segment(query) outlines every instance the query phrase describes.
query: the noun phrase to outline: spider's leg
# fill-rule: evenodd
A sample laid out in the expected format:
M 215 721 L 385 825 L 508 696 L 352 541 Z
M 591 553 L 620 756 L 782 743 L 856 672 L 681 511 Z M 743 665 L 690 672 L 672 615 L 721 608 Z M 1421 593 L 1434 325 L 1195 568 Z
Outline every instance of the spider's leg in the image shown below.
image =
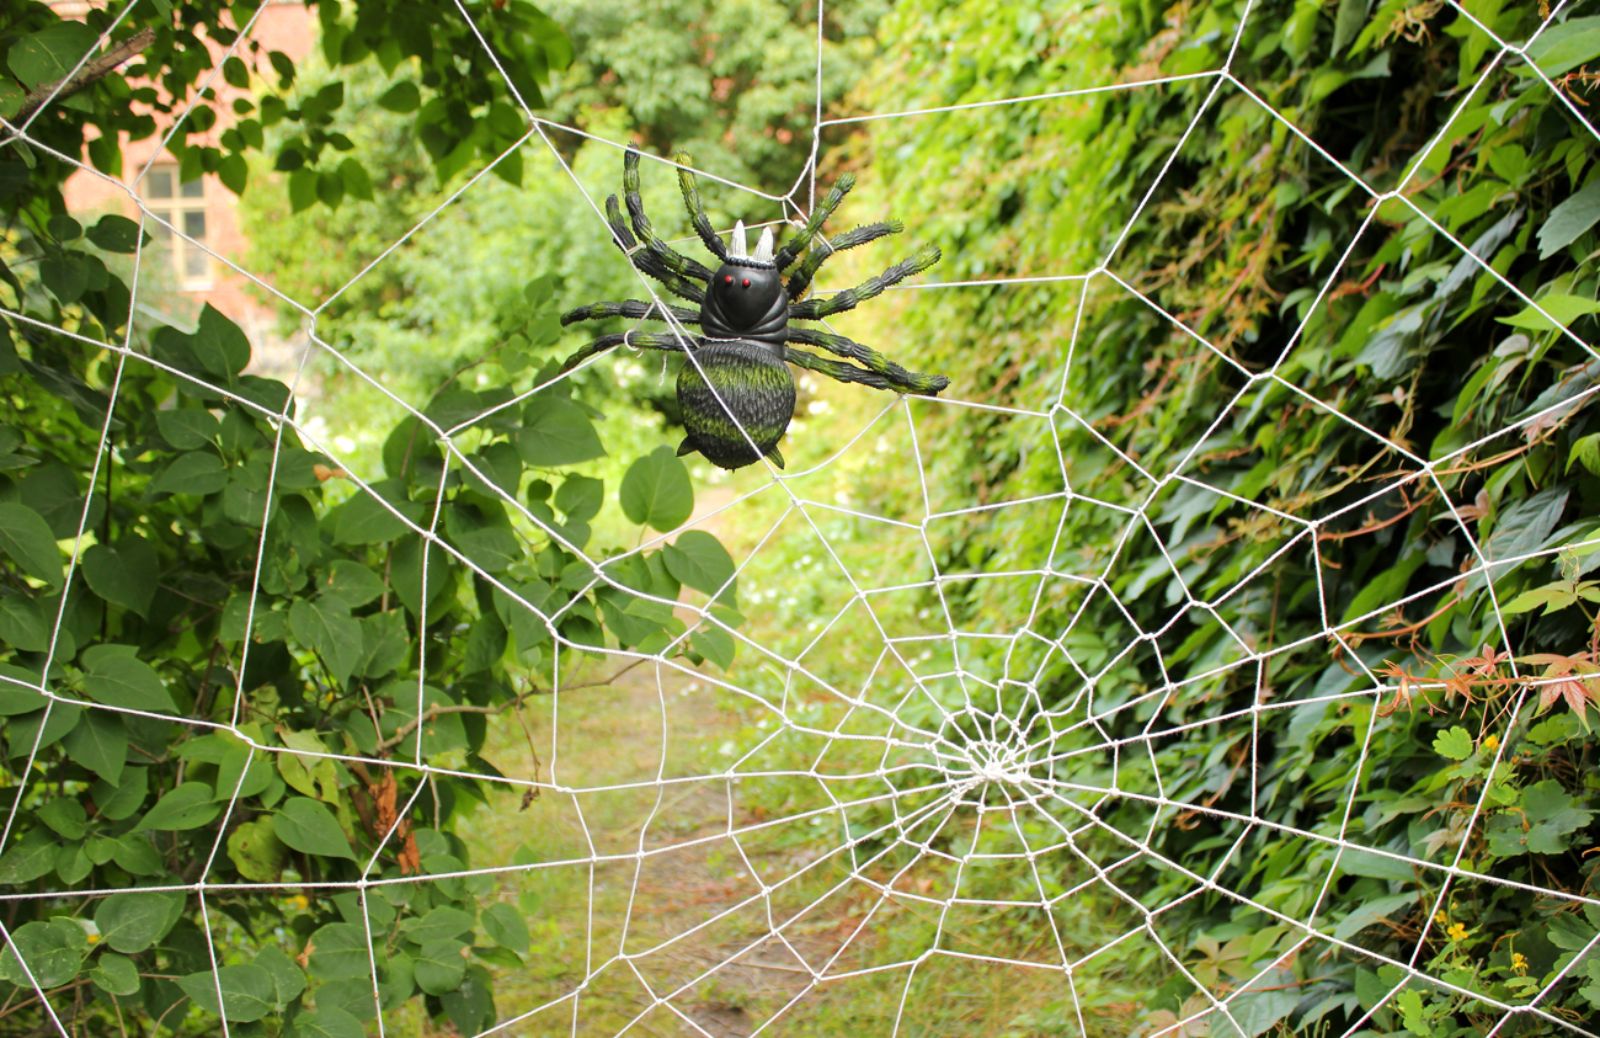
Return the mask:
M 673 250 L 656 235 L 644 209 L 640 193 L 639 152 L 630 147 L 625 154 L 624 176 L 625 202 L 633 229 L 650 254 L 658 259 L 664 268 L 674 274 L 706 282 L 711 280 L 713 272 L 697 261 Z
M 684 352 L 686 341 L 690 347 L 699 347 L 703 342 L 696 336 L 684 337 L 681 341 L 678 336 L 670 333 L 628 331 L 600 336 L 575 352 L 564 361 L 557 374 L 563 374 L 571 370 L 590 357 L 620 345 L 674 352 Z
M 786 286 L 787 294 L 791 300 L 799 299 L 807 290 L 815 273 L 834 253 L 869 243 L 882 237 L 901 232 L 904 226 L 899 220 L 859 226 L 833 239 L 818 238 L 800 265 L 791 276 Z
M 937 246 L 926 246 L 913 256 L 890 266 L 882 273 L 867 280 L 855 288 L 847 289 L 824 298 L 814 298 L 789 305 L 790 319 L 817 320 L 852 309 L 862 301 L 875 297 L 885 289 L 936 263 L 941 254 Z
M 896 390 L 894 384 L 884 375 L 839 361 L 826 358 L 788 346 L 784 346 L 784 359 L 798 366 L 827 376 L 839 382 L 860 384 L 883 390 Z
M 843 336 L 810 328 L 790 328 L 788 341 L 821 347 L 839 356 L 858 362 L 871 372 L 882 377 L 889 383 L 884 387 L 868 382 L 876 388 L 888 388 L 898 392 L 931 395 L 939 393 L 949 385 L 949 379 L 940 375 L 931 375 L 910 371 L 895 363 L 877 351 Z M 848 377 L 840 381 L 863 381 L 852 377 Z M 815 369 L 831 375 L 831 370 Z M 860 369 L 845 365 L 852 372 Z
M 698 285 L 666 268 L 655 254 L 640 248 L 637 241 L 625 223 L 616 196 L 612 195 L 606 199 L 607 219 L 618 245 L 636 268 L 659 281 L 675 294 L 698 304 L 704 301 L 704 292 Z
M 794 238 L 784 244 L 775 255 L 774 260 L 779 271 L 786 269 L 809 245 L 824 223 L 837 208 L 854 185 L 854 175 L 846 173 L 838 179 L 825 197 L 822 203 L 814 208 L 804 225 Z
M 700 317 L 699 311 L 663 303 L 645 302 L 637 300 L 626 300 L 619 302 L 603 301 L 576 308 L 561 316 L 561 324 L 566 326 L 580 321 L 613 317 L 622 317 L 639 319 L 668 320 L 668 316 L 684 324 L 698 324 Z
M 692 162 L 688 153 L 680 153 L 676 160 L 680 166 L 678 177 L 685 205 L 697 233 L 707 250 L 721 262 L 726 262 L 728 257 L 726 245 L 716 233 L 704 209 L 698 190 L 696 177 L 691 168 Z

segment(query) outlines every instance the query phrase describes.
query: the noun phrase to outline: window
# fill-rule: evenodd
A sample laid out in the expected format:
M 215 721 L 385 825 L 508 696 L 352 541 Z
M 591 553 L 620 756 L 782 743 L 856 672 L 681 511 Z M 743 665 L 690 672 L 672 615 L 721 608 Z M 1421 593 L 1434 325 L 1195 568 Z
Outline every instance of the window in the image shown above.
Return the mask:
M 206 244 L 208 232 L 203 180 L 179 181 L 177 166 L 165 165 L 152 168 L 147 179 L 144 195 L 151 212 L 178 229 L 191 241 L 173 234 L 164 224 L 154 224 L 151 228 L 156 242 L 169 253 L 178 284 L 185 289 L 201 289 L 209 287 L 212 281 L 211 256 L 194 243 Z

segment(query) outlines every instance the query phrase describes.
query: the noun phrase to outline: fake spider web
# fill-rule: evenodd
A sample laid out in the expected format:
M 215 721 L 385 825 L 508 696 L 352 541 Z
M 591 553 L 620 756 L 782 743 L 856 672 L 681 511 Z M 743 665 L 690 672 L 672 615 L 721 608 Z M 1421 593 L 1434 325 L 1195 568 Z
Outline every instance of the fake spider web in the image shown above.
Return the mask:
M 1159 979 L 1181 976 L 1191 989 L 1184 1013 L 1153 1033 L 1255 1034 L 1263 997 L 1280 986 L 1288 960 L 1304 950 L 1400 971 L 1380 1005 L 1413 984 L 1454 993 L 1500 1015 L 1491 1035 L 1522 1019 L 1583 1035 L 1596 1033 L 1546 1009 L 1549 993 L 1600 941 L 1600 933 L 1535 995 L 1513 1005 L 1428 968 L 1421 955 L 1454 886 L 1499 883 L 1577 907 L 1600 907 L 1599 899 L 1468 871 L 1461 860 L 1485 805 L 1480 796 L 1465 827 L 1423 857 L 1366 843 L 1353 823 L 1377 710 L 1349 752 L 1360 757 L 1339 812 L 1297 827 L 1259 815 L 1257 750 L 1263 739 L 1293 737 L 1298 716 L 1351 702 L 1383 703 L 1403 691 L 1354 652 L 1347 633 L 1442 586 L 1340 621 L 1326 612 L 1316 636 L 1264 649 L 1229 627 L 1229 605 L 1294 559 L 1324 577 L 1328 528 L 1417 489 L 1436 490 L 1477 562 L 1466 577 L 1492 575 L 1556 549 L 1496 557 L 1478 540 L 1439 475 L 1466 455 L 1585 400 L 1595 387 L 1432 461 L 1353 419 L 1279 375 L 1306 325 L 1296 327 L 1269 368 L 1248 371 L 1118 271 L 1118 252 L 1190 140 L 1227 95 L 1250 98 L 1311 152 L 1340 171 L 1365 206 L 1307 316 L 1318 311 L 1383 203 L 1404 206 L 1457 246 L 1464 263 L 1544 313 L 1405 193 L 1427 152 L 1496 72 L 1520 61 L 1571 107 L 1520 47 L 1494 37 L 1491 59 L 1395 186 L 1374 189 L 1253 91 L 1234 59 L 1251 10 L 1246 6 L 1221 66 L 1181 76 L 830 120 L 823 111 L 822 11 L 818 23 L 816 142 L 830 125 L 964 112 L 998 118 L 1011 108 L 1109 92 L 1210 84 L 1108 253 L 1093 269 L 1047 276 L 936 281 L 900 287 L 917 293 L 1019 291 L 1060 283 L 1130 295 L 1237 374 L 1244 387 L 1217 397 L 1207 435 L 1243 414 L 1269 386 L 1358 428 L 1395 469 L 1376 491 L 1319 515 L 1295 515 L 1211 486 L 1191 471 L 1204 437 L 1158 458 L 1135 458 L 1076 410 L 1072 343 L 1038 345 L 1061 372 L 1031 409 L 963 398 L 958 384 L 940 398 L 894 398 L 817 465 L 767 477 L 685 527 L 711 524 L 767 494 L 781 501 L 778 519 L 736 565 L 735 579 L 754 577 L 777 538 L 802 539 L 849 590 L 794 647 L 765 645 L 730 627 L 742 656 L 726 675 L 698 671 L 675 655 L 690 632 L 660 653 L 604 652 L 653 676 L 655 743 L 637 747 L 647 776 L 617 778 L 625 763 L 582 759 L 588 699 L 570 687 L 570 643 L 556 651 L 547 728 L 547 777 L 470 776 L 541 796 L 527 824 L 565 827 L 577 836 L 565 854 L 399 878 L 375 875 L 376 853 L 357 883 L 210 883 L 165 887 L 197 898 L 215 970 L 227 958 L 206 898 L 222 891 L 359 893 L 387 884 L 578 875 L 577 898 L 539 909 L 584 938 L 548 999 L 499 1021 L 484 1034 L 596 1034 L 596 1005 L 631 1005 L 635 1014 L 603 1033 L 780 1033 L 831 987 L 889 984 L 894 1033 L 911 1033 L 921 1004 L 959 994 L 980 973 L 1047 979 L 1083 1034 L 1098 966 L 1139 946 Z M 927 475 L 941 448 L 920 433 L 929 414 L 979 412 L 1036 427 L 1059 472 L 1059 490 L 1012 501 L 946 502 Z M 1096 571 L 1069 572 L 1051 558 L 966 572 L 940 571 L 937 547 L 951 523 L 1019 516 L 1062 535 L 1069 513 L 1089 510 L 1107 520 Z M 1285 530 L 1271 555 L 1225 588 L 1198 597 L 1151 517 L 1177 495 Z M 1340 930 L 1336 882 L 1354 863 L 1411 872 L 1433 906 L 1409 957 L 1387 957 Z M 1260 927 L 1287 927 L 1268 967 L 1227 986 L 1198 976 L 1173 911 L 1192 898 L 1222 898 Z M 915 467 L 921 506 L 892 516 L 806 496 L 816 474 L 850 463 Z M 1242 806 L 1220 808 L 1159 758 L 1162 750 L 1222 731 L 1240 732 Z M 1298 913 L 1275 909 L 1245 860 L 1261 833 L 1299 840 L 1301 866 L 1323 875 L 1317 901 Z M 720 765 L 673 768 L 683 719 L 740 700 L 765 715 Z M 1280 657 L 1338 653 L 1362 673 L 1356 689 L 1275 700 L 1265 676 Z M 675 896 L 671 875 L 695 873 L 706 854 L 722 855 L 735 878 L 696 891 L 665 933 L 632 923 L 641 898 Z M 1141 629 L 1112 586 L 1136 568 L 1176 577 L 1182 593 L 1162 628 Z M 383 392 L 386 388 L 316 335 L 316 316 L 483 178 L 491 163 L 315 308 L 290 299 L 311 322 L 313 345 Z M 979 630 L 957 626 L 945 589 L 1001 581 L 1016 609 Z M 1067 458 L 1073 450 L 1098 451 L 1127 469 L 1126 499 L 1106 501 L 1074 490 Z M 776 974 L 760 1014 L 731 1025 L 715 1008 L 717 987 L 752 969 Z M 816 145 L 804 176 L 782 196 L 699 172 L 797 225 L 815 199 Z M 592 135 L 542 119 L 524 105 L 529 131 L 515 147 L 547 150 L 608 236 L 602 211 L 552 143 L 552 134 Z M 1215 621 L 1231 634 L 1231 652 L 1201 670 L 1168 664 L 1195 623 Z M 234 723 L 186 722 L 232 733 L 258 755 L 287 753 L 427 774 L 445 772 L 417 752 L 410 762 L 307 753 L 254 741 Z M 599 831 L 586 820 L 598 801 L 619 795 L 643 798 L 643 824 L 624 834 Z M 50 329 L 119 356 L 97 460 L 107 456 L 123 366 L 159 362 L 131 350 L 129 339 L 109 344 Z M 455 440 L 485 414 L 443 429 L 392 392 L 389 399 L 436 433 L 452 468 L 476 471 Z M 684 832 L 667 823 L 684 797 L 714 797 L 724 817 L 707 830 Z M 130 191 L 147 227 L 159 225 L 271 292 L 270 272 L 252 273 L 156 216 L 140 196 L 142 177 Z M 1153 846 L 1155 833 L 1174 825 L 1207 827 L 1211 845 L 1178 860 Z M 434 553 L 517 596 L 438 537 L 440 514 L 416 524 L 395 512 Z M 873 567 L 837 544 L 837 521 L 870 531 L 886 564 Z M 1207 691 L 1241 679 L 1259 693 L 1247 709 L 1211 711 Z M 272 420 L 340 463 L 340 451 L 287 409 Z M 628 890 L 621 920 L 596 920 L 597 890 L 609 882 Z M 888 627 L 886 603 L 909 596 L 927 604 L 909 629 Z M 1120 630 L 1083 631 L 1079 620 L 1108 601 L 1126 622 Z M 750 812 L 747 790 L 764 784 L 789 791 L 784 807 Z M 1052 665 L 1072 675 L 1070 694 L 1044 697 L 1039 678 Z M 966 939 L 999 925 L 1016 938 L 1001 952 Z M 34 689 L 51 704 L 117 710 L 62 694 L 47 684 Z M 689 630 L 722 624 L 704 605 L 668 603 L 693 615 Z M 517 599 L 562 644 L 557 614 Z M 914 343 L 882 343 L 890 357 L 919 368 Z M 1128 665 L 1154 678 L 1134 696 L 1121 686 Z M 1531 680 L 1524 683 L 1502 732 L 1530 709 Z M 1070 617 L 1060 630 L 1040 630 L 1045 604 Z M 591 589 L 615 580 L 600 560 L 589 559 Z M 100 896 L 111 892 L 0 893 L 0 898 Z M 260 406 L 212 384 L 217 397 L 261 413 Z M 866 661 L 843 675 L 828 663 L 835 656 Z M 377 998 L 378 965 L 368 918 L 370 973 Z M 562 537 L 507 495 L 527 523 Z M 376 497 L 363 473 L 347 465 L 352 481 Z M 62 1034 L 67 1034 L 42 988 L 39 998 Z M 262 5 L 228 53 L 248 41 Z M 377 1033 L 400 1033 L 380 1009 Z M 7 129 L 37 148 L 26 123 Z M 1517 652 L 1502 624 L 1499 652 Z M 5 823 L 9 840 L 22 790 Z M 1486 37 L 1494 34 L 1452 3 Z

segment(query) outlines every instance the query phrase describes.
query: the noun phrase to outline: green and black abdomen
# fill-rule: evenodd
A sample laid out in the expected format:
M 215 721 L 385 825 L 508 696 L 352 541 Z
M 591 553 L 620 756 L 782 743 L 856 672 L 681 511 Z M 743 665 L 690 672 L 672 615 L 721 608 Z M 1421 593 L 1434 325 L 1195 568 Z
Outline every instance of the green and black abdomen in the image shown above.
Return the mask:
M 749 465 L 765 454 L 781 467 L 783 462 L 776 448 L 792 417 L 796 398 L 793 378 L 777 347 L 745 340 L 707 342 L 685 359 L 678 377 L 677 394 L 687 435 L 678 453 L 698 451 L 714 464 L 730 470 Z

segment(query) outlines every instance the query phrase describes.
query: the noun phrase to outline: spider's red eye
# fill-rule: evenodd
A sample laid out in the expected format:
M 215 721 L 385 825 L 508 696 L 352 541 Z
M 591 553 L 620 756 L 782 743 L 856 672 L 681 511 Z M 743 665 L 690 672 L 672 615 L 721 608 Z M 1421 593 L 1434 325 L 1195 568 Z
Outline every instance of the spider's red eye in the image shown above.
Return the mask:
M 725 275 L 724 282 L 725 280 L 725 284 L 732 284 L 734 278 L 730 275 Z
M 747 278 L 742 279 L 742 286 L 745 288 L 749 288 L 751 281 Z

